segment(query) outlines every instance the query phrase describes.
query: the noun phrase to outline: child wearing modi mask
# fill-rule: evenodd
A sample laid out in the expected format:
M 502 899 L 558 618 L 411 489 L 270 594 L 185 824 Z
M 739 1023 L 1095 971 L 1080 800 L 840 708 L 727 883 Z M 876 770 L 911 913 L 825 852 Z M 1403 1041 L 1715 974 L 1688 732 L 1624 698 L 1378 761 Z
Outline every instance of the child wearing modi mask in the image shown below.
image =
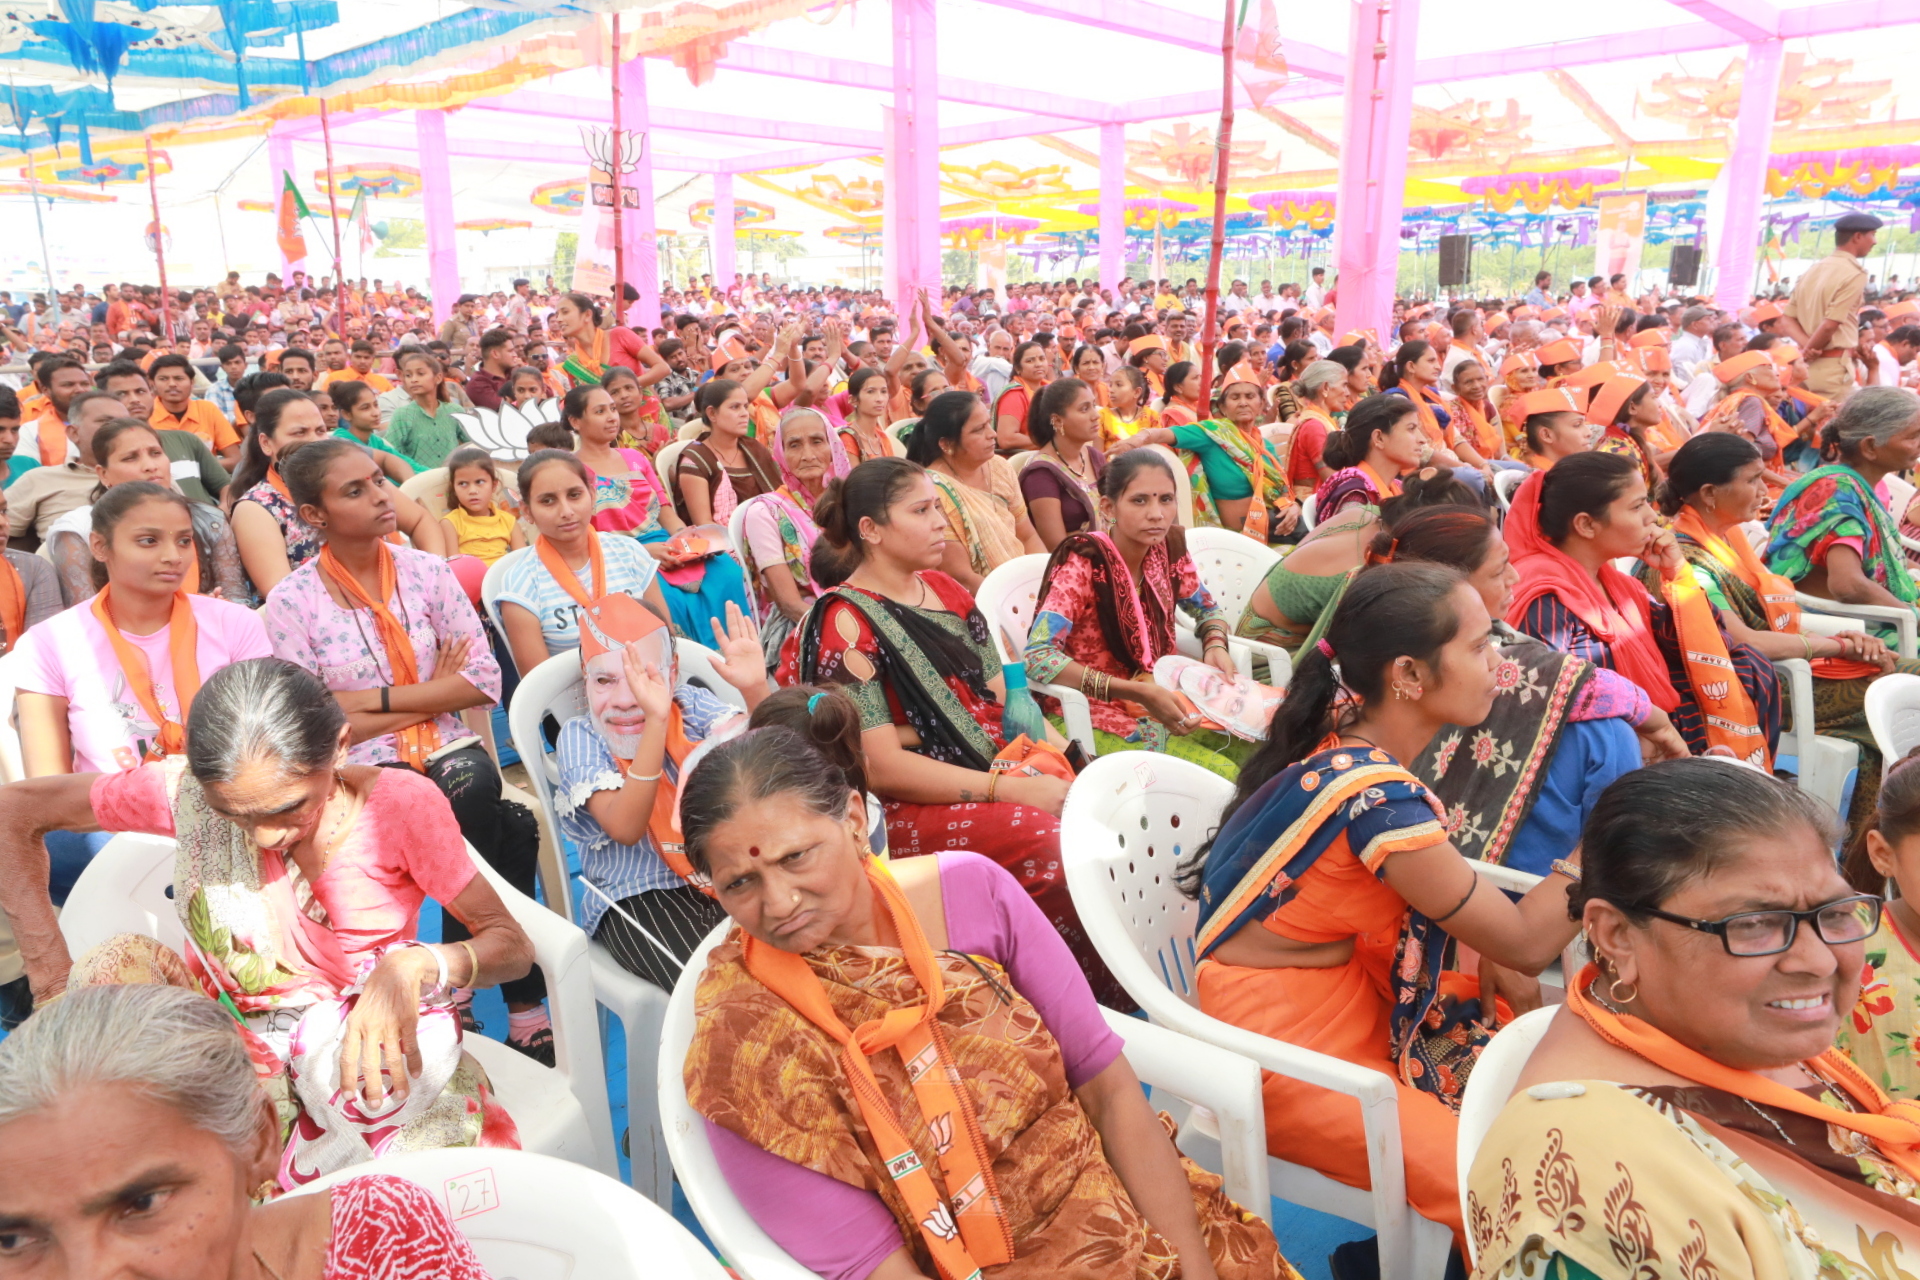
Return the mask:
M 681 852 L 677 814 L 678 785 L 698 743 L 744 730 L 746 715 L 702 687 L 679 681 L 672 636 L 659 616 L 628 595 L 612 593 L 580 609 L 580 654 L 587 711 L 563 724 L 556 747 L 559 780 L 554 797 L 561 832 L 579 848 L 582 879 L 578 920 L 628 970 L 670 991 L 686 959 L 724 914 Z M 742 693 L 750 709 L 768 694 L 758 634 L 736 606 L 730 605 L 714 670 Z

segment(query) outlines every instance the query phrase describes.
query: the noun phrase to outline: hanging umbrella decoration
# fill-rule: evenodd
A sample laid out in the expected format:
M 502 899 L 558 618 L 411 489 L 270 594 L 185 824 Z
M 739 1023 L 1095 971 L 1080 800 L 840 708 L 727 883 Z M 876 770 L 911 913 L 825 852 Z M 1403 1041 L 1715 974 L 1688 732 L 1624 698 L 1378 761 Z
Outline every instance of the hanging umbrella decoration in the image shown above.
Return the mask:
M 1042 227 L 1040 219 L 990 215 L 974 217 L 942 220 L 939 225 L 939 232 L 951 248 L 970 250 L 985 242 L 1010 241 L 1017 244 L 1023 242 L 1028 234 Z
M 734 208 L 734 223 L 736 230 L 769 223 L 775 218 L 775 209 L 769 204 L 748 200 L 736 200 Z M 692 203 L 689 209 L 689 222 L 693 227 L 703 228 L 712 226 L 714 211 L 714 201 L 709 198 Z
M 560 214 L 577 215 L 582 211 L 586 200 L 586 183 L 579 179 L 567 179 L 543 183 L 533 189 L 529 201 L 534 205 Z
M 162 224 L 150 221 L 146 226 L 144 234 L 144 242 L 148 252 L 153 253 L 161 248 L 172 249 L 171 232 Z
M 532 224 L 530 220 L 498 218 L 490 219 L 474 219 L 459 221 L 455 224 L 457 230 L 477 231 L 485 234 L 500 230 L 531 228 Z
M 334 178 L 342 194 L 364 193 L 369 197 L 385 196 L 406 199 L 416 195 L 421 191 L 422 179 L 420 169 L 402 165 L 376 164 L 356 164 L 334 168 Z M 323 168 L 314 170 L 313 179 L 320 193 L 327 193 L 327 171 Z
M 142 184 L 147 181 L 148 171 L 144 160 L 129 160 L 97 159 L 92 163 L 53 166 L 47 174 L 55 181 L 74 183 L 88 183 L 103 187 L 109 184 Z M 155 170 L 159 175 L 171 172 L 170 159 L 162 152 L 155 152 Z M 36 166 L 36 176 L 43 171 Z

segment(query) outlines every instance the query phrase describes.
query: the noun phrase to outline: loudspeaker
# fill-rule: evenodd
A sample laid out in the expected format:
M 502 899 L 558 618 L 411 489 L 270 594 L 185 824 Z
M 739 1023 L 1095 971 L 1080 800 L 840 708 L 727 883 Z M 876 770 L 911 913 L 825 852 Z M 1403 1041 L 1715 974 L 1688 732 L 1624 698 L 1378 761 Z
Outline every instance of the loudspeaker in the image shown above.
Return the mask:
M 1468 283 L 1470 275 L 1471 236 L 1462 234 L 1439 236 L 1438 241 L 1439 266 L 1438 271 L 1438 284 L 1443 287 L 1460 286 Z
M 1672 247 L 1669 271 L 1669 284 L 1677 286 L 1694 286 L 1698 280 L 1701 261 L 1701 249 L 1696 245 L 1677 244 Z

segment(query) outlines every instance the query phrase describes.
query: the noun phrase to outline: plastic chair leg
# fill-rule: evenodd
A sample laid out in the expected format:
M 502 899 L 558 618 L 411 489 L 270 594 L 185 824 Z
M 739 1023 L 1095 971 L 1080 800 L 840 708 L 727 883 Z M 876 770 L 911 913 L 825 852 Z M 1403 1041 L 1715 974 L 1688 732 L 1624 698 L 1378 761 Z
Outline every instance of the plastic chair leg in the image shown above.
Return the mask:
M 622 967 L 606 948 L 592 943 L 589 953 L 596 1001 L 623 1024 L 627 1041 L 628 1139 L 631 1186 L 665 1209 L 671 1210 L 673 1176 L 659 1110 L 658 1091 L 659 1044 L 668 1006 L 668 994 Z

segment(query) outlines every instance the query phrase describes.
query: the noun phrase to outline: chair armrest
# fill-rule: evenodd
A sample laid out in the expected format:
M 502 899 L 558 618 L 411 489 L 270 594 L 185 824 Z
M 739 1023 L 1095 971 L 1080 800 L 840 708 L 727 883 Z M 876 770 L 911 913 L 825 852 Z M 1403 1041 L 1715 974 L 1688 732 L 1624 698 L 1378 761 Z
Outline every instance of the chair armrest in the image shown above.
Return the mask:
M 1799 768 L 1803 773 L 1810 765 L 1814 742 L 1817 732 L 1814 720 L 1814 688 L 1810 664 L 1804 657 L 1775 660 L 1774 665 L 1787 679 L 1793 727 L 1790 731 Z
M 1078 742 L 1088 759 L 1096 758 L 1097 752 L 1088 699 L 1082 691 L 1066 686 L 1040 683 L 1030 685 L 1032 694 L 1051 696 L 1059 700 L 1068 738 Z
M 1896 627 L 1898 634 L 1897 650 L 1901 658 L 1912 659 L 1920 655 L 1916 650 L 1916 616 L 1913 608 L 1841 602 L 1797 592 L 1796 601 L 1804 611 L 1890 624 Z
M 1271 1200 L 1261 1076 L 1258 1066 L 1247 1058 L 1142 1020 L 1103 1009 L 1108 1026 L 1124 1040 L 1126 1058 L 1141 1082 L 1211 1111 L 1218 1127 L 1225 1192 L 1239 1205 L 1271 1222 Z
M 1469 859 L 1469 866 L 1479 876 L 1499 888 L 1524 894 L 1539 884 L 1544 877 L 1517 869 L 1483 861 Z

